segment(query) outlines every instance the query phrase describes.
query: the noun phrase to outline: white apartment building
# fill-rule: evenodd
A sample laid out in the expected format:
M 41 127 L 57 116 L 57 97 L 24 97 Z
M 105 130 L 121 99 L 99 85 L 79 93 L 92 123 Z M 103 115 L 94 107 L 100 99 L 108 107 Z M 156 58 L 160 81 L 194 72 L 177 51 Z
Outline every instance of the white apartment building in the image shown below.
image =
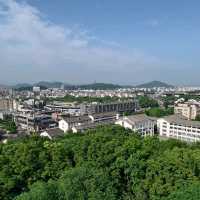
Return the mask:
M 156 120 L 153 118 L 147 116 L 143 114 L 139 114 L 137 115 L 125 116 L 118 119 L 115 124 L 117 124 L 124 127 L 124 128 L 133 130 L 133 131 L 138 133 L 142 135 L 143 136 L 153 136 L 154 134 L 154 128 L 156 124 Z
M 196 119 L 197 115 L 199 115 L 200 113 L 200 103 L 196 101 L 192 100 L 189 101 L 184 103 L 179 103 L 176 105 L 175 105 L 174 109 L 174 113 L 176 114 L 180 114 L 187 118 L 187 119 L 192 120 Z
M 172 138 L 181 140 L 189 142 L 195 142 L 200 141 L 200 122 L 187 120 L 188 119 L 180 115 L 172 115 L 170 116 L 158 119 L 157 121 L 157 125 L 160 136 L 163 137 Z

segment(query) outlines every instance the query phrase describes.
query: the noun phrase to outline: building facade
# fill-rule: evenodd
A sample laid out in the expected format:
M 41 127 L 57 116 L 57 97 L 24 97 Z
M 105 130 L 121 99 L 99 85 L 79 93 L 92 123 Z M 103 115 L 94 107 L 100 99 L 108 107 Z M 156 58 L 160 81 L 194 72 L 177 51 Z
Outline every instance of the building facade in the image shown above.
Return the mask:
M 176 114 L 180 114 L 185 117 L 189 120 L 193 120 L 196 119 L 197 116 L 200 115 L 200 103 L 195 101 L 190 101 L 183 103 L 179 103 L 176 105 L 175 105 L 174 109 L 174 113 Z
M 106 103 L 96 103 L 86 104 L 82 104 L 80 108 L 80 111 L 82 115 L 87 114 L 103 113 L 110 112 L 114 112 L 121 113 L 121 114 L 125 112 L 135 112 L 139 107 L 138 101 L 136 100 L 131 100 L 127 101 L 121 101 Z
M 195 142 L 200 141 L 200 122 L 187 120 L 187 119 L 180 115 L 172 115 L 167 117 L 158 119 L 157 121 L 157 125 L 159 133 L 159 134 L 161 137 L 172 138 L 182 140 L 188 142 Z
M 87 124 L 91 122 L 91 119 L 87 116 L 74 116 L 72 117 L 65 117 L 59 121 L 59 128 L 65 132 L 66 132 L 72 129 L 72 127 L 74 127 Z
M 147 116 L 143 114 L 137 114 L 139 115 L 135 115 L 129 116 L 121 117 L 117 120 L 115 124 L 117 124 L 127 129 L 129 129 L 133 130 L 133 131 L 138 133 L 143 136 L 153 136 L 154 134 L 155 127 L 156 123 L 156 120 Z
M 7 111 L 12 111 L 13 109 L 13 100 L 9 98 L 0 98 L 0 110 Z
M 19 114 L 15 114 L 14 119 L 15 122 L 17 126 L 19 126 L 23 129 L 29 131 L 37 132 L 38 131 L 44 130 L 49 128 L 53 128 L 57 127 L 57 122 L 54 121 L 51 117 L 52 116 L 46 115 L 38 115 L 18 113 Z

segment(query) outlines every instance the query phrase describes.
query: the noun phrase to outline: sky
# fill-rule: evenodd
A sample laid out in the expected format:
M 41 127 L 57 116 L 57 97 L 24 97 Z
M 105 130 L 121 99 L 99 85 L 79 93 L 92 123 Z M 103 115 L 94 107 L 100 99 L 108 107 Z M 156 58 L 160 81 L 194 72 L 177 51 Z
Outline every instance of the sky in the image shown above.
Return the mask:
M 200 85 L 200 58 L 199 54 L 200 50 L 200 0 L 169 0 L 165 1 L 157 0 L 77 0 L 0 0 L 0 83 L 8 84 L 21 83 L 31 83 L 39 81 L 61 81 L 76 84 L 97 82 L 101 82 L 133 85 L 154 80 L 158 80 L 177 85 Z

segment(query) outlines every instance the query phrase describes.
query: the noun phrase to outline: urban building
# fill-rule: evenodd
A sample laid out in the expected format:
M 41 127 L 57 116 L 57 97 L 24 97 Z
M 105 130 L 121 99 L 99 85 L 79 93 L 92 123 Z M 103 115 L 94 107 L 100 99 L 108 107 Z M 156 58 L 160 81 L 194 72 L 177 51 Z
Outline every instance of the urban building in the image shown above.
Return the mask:
M 0 109 L 0 119 L 3 120 L 4 120 L 8 118 L 12 118 L 12 113 L 10 111 L 6 111 L 2 110 L 2 112 Z
M 87 116 L 74 116 L 70 117 L 65 117 L 59 121 L 59 128 L 65 132 L 66 132 L 72 129 L 72 127 L 81 126 L 79 125 L 87 124 L 91 122 L 91 119 Z
M 97 128 L 98 126 L 102 126 L 107 125 L 114 123 L 113 121 L 104 121 L 100 122 L 90 122 L 86 124 L 76 125 L 78 126 L 73 126 L 71 130 L 72 130 L 73 133 L 79 133 L 77 132 L 81 133 L 87 130 L 89 130 Z
M 54 103 L 46 105 L 46 106 L 43 107 L 47 110 L 48 110 L 56 112 L 64 113 L 67 114 L 67 113 L 73 115 L 80 115 L 80 106 L 76 105 L 72 103 L 58 102 L 54 102 Z
M 119 115 L 117 113 L 113 112 L 109 112 L 107 113 L 101 113 L 93 114 L 89 115 L 89 117 L 93 123 L 98 123 L 109 122 L 113 123 L 112 122 L 114 123 L 118 117 Z
M 200 122 L 196 121 L 192 121 L 181 115 L 179 115 L 175 114 L 177 115 L 172 115 L 167 117 L 161 118 L 157 120 L 157 125 L 159 134 L 161 137 L 172 138 L 181 140 L 189 142 L 195 142 L 200 141 Z
M 101 125 L 114 124 L 116 120 L 118 115 L 116 113 L 110 112 L 108 113 L 101 113 L 89 115 L 80 116 L 76 117 L 72 116 L 70 117 L 66 117 L 59 121 L 59 128 L 65 132 L 69 131 L 70 129 L 73 133 L 82 132 L 86 130 L 91 129 Z
M 147 116 L 143 114 L 136 114 L 138 115 L 134 115 L 121 117 L 114 123 L 117 124 L 127 129 L 130 129 L 142 135 L 143 136 L 153 136 L 154 134 L 155 126 L 156 124 L 156 120 L 153 118 Z
M 188 120 L 192 120 L 196 119 L 197 116 L 200 115 L 200 103 L 196 101 L 192 100 L 189 101 L 184 103 L 179 103 L 175 105 L 174 109 L 174 113 L 176 114 L 180 114 L 187 118 Z
M 40 114 L 21 113 L 18 113 L 14 115 L 14 120 L 17 126 L 19 126 L 23 129 L 29 131 L 37 132 L 38 131 L 44 130 L 49 128 L 53 128 L 57 127 L 57 122 L 54 121 L 51 117 L 52 116 Z
M 103 113 L 110 112 L 116 112 L 121 114 L 125 112 L 135 112 L 138 108 L 139 107 L 138 102 L 137 100 L 131 100 L 127 101 L 121 101 L 106 103 L 96 103 L 86 104 L 82 104 L 80 108 L 80 111 L 82 115 L 87 114 Z
M 36 93 L 41 91 L 40 87 L 38 86 L 34 86 L 33 88 L 33 92 L 37 92 Z
M 61 129 L 57 128 L 51 128 L 53 129 L 49 129 L 42 132 L 40 134 L 41 137 L 45 137 L 50 139 L 51 140 L 54 138 L 59 137 L 64 135 L 64 133 Z
M 13 100 L 9 98 L 0 98 L 0 110 L 7 111 L 12 111 L 13 109 Z

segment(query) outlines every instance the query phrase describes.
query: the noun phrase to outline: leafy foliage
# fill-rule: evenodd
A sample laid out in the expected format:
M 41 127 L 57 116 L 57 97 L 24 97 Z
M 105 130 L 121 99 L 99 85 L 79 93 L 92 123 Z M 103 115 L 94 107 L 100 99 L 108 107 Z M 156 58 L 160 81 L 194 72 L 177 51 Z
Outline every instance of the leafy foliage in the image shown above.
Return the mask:
M 0 128 L 9 132 L 10 133 L 16 133 L 17 129 L 15 122 L 14 122 L 11 120 L 1 120 L 0 118 Z
M 152 108 L 150 109 L 145 111 L 145 112 L 148 116 L 157 117 L 161 117 L 174 114 L 174 108 L 160 109 L 162 108 Z
M 140 107 L 143 108 L 147 108 L 158 107 L 159 106 L 157 101 L 153 99 L 146 96 L 139 96 L 138 98 Z
M 199 191 L 196 184 L 200 184 L 200 147 L 198 143 L 193 145 L 180 142 L 175 140 L 161 141 L 157 138 L 152 137 L 142 138 L 138 135 L 130 131 L 117 126 L 107 126 L 88 131 L 84 134 L 68 135 L 53 141 L 35 136 L 30 138 L 26 138 L 0 145 L 0 199 L 7 200 L 13 199 L 22 200 L 52 200 L 56 199 L 63 200 L 80 199 L 99 200 L 103 199 L 108 200 L 116 200 L 120 199 L 127 200 L 131 199 L 138 200 L 156 200 L 161 199 L 165 200 L 172 199 L 180 199 L 181 195 L 185 192 L 185 196 L 192 200 L 191 195 L 197 196 Z M 188 191 L 183 189 L 189 186 Z
M 186 187 L 181 188 L 171 194 L 166 198 L 163 198 L 163 200 L 196 200 L 200 199 L 200 185 L 199 183 L 195 183 L 195 184 L 190 185 Z
M 200 115 L 197 115 L 195 121 L 200 121 Z

